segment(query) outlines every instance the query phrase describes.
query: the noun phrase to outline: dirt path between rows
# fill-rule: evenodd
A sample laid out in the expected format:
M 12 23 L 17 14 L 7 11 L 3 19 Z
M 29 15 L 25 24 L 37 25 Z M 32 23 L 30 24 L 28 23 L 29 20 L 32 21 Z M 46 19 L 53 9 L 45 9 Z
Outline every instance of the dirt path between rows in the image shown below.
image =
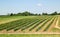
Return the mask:
M 52 28 L 55 28 L 56 23 L 57 19 L 57 18 L 56 16 L 53 22 L 47 31 L 50 32 L 51 32 Z
M 23 32 L 17 32 L 19 33 L 15 32 L 10 32 L 12 33 L 0 33 L 1 34 L 60 34 L 59 32 L 25 32 L 27 33 Z
M 45 24 L 46 25 L 42 27 L 44 28 L 41 28 L 40 32 L 44 32 L 44 31 L 46 28 L 54 18 L 51 18 L 53 19 L 49 19 L 51 20 L 49 21 Z M 46 32 L 47 32 L 47 31 L 46 30 Z
M 58 27 L 59 18 L 58 16 L 58 20 L 57 20 L 55 28 L 56 28 L 60 29 L 59 25 Z

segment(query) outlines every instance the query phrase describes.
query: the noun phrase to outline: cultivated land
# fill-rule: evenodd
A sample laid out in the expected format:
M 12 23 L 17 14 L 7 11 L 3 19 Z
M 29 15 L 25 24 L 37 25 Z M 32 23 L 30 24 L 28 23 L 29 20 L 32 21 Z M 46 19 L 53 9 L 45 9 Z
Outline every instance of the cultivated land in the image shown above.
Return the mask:
M 54 16 L 0 16 L 0 35 L 1 33 L 0 37 L 2 35 L 4 35 L 8 37 L 8 36 L 13 37 L 15 36 L 20 37 L 18 36 L 25 37 L 41 37 L 39 36 L 44 37 L 46 36 L 47 37 L 49 36 L 50 37 L 57 37 L 58 36 L 59 37 L 60 35 L 59 36 L 60 32 L 60 15 L 56 15 Z M 16 36 L 16 34 L 17 34 L 17 35 Z M 33 35 L 32 36 L 32 34 L 33 34 Z M 10 36 L 11 35 L 13 36 Z M 22 36 L 23 35 L 25 36 Z M 52 36 L 50 36 L 50 35 L 51 35 Z M 3 37 L 4 36 L 2 36 L 2 37 Z

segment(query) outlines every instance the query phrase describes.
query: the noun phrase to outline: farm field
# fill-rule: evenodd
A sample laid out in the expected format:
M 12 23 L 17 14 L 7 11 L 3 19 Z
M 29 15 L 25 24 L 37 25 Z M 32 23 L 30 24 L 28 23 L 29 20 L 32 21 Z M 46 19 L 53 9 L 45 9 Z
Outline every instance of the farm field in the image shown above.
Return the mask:
M 1 17 L 3 16 L 0 16 L 0 37 L 60 37 L 60 18 L 59 20 L 60 16 L 58 15 L 54 15 L 56 16 L 8 16 L 10 17 L 6 16 Z M 12 20 L 12 21 L 11 22 L 11 20 Z
M 34 16 L 0 16 L 0 24 L 4 23 L 8 23 L 9 22 L 14 21 L 25 18 L 32 17 L 36 17 Z
M 6 34 L 6 33 L 15 33 L 15 34 L 22 34 L 23 33 L 24 34 L 24 33 L 28 33 L 28 34 L 34 34 L 34 33 L 41 34 L 42 31 L 42 34 L 46 33 L 46 34 L 51 32 L 51 33 L 60 33 L 59 23 L 60 24 L 58 20 L 60 20 L 59 18 L 60 18 L 59 15 L 55 15 L 55 16 L 10 16 L 10 17 L 5 16 L 5 17 L 0 17 L 0 20 L 1 20 L 0 23 L 2 23 L 0 24 L 0 33 L 5 33 Z M 5 22 L 5 23 L 3 23 L 1 21 Z M 11 21 L 12 19 L 13 21 Z M 15 20 L 14 19 L 15 19 Z M 6 22 L 5 21 L 6 21 Z M 9 21 L 9 22 L 8 22 Z
M 58 34 L 0 34 L 0 37 L 60 37 L 60 35 Z

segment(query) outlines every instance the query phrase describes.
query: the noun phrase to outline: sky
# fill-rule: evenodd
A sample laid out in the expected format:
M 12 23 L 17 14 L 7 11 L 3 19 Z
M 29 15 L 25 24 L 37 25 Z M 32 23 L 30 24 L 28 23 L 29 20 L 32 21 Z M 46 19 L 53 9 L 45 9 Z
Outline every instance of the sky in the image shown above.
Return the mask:
M 39 14 L 40 12 L 40 14 L 44 12 L 45 13 L 51 13 L 55 11 L 60 12 L 60 0 L 0 0 L 0 15 L 5 15 L 11 13 L 17 13 L 21 12 L 28 11 L 32 13 L 36 13 Z

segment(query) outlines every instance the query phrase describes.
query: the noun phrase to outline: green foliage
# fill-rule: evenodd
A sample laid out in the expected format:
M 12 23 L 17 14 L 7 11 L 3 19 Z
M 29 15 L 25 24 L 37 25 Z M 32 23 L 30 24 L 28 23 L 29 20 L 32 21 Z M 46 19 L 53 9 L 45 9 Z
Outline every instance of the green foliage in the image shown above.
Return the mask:
M 13 16 L 15 14 L 11 13 L 10 16 Z
M 42 13 L 42 15 L 49 15 L 46 13 Z
M 50 14 L 51 15 L 57 15 L 58 13 L 56 11 Z
M 17 16 L 40 16 L 40 14 L 34 14 L 27 11 L 24 12 L 15 14 L 11 13 L 10 16 L 14 16 L 12 15 Z

